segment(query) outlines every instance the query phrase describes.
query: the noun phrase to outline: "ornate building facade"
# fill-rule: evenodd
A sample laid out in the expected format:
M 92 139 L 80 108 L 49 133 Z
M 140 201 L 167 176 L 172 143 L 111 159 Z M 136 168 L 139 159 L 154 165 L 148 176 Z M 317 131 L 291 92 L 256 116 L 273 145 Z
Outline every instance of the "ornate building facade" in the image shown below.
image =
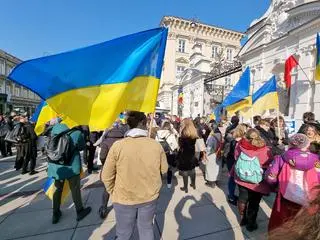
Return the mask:
M 242 33 L 213 26 L 194 21 L 171 16 L 165 16 L 161 21 L 160 25 L 168 27 L 169 31 L 160 88 L 159 92 L 158 101 L 173 114 L 185 117 L 204 115 L 212 111 L 212 104 L 219 100 L 214 98 L 214 94 L 209 94 L 204 83 L 206 79 L 212 75 L 212 72 L 220 71 L 226 65 L 233 65 L 236 56 L 240 49 L 240 40 L 244 37 Z M 232 86 L 238 79 L 240 73 L 237 73 L 215 81 L 215 85 L 223 88 L 222 93 L 225 94 L 230 90 Z M 178 104 L 179 95 L 183 94 L 183 104 Z
M 40 98 L 36 94 L 29 90 L 21 86 L 10 81 L 7 77 L 15 66 L 21 62 L 21 60 L 1 50 L 0 51 L 0 113 L 8 113 L 12 111 L 21 112 L 27 112 L 30 114 L 32 114 L 37 106 L 40 102 Z
M 278 81 L 278 90 L 280 101 L 280 110 L 284 116 L 298 120 L 298 126 L 301 122 L 303 113 L 310 110 L 316 114 L 317 119 L 320 119 L 320 81 L 314 81 L 314 76 L 316 57 L 316 35 L 320 30 L 320 1 L 310 0 L 272 0 L 269 8 L 265 14 L 259 19 L 253 21 L 250 27 L 247 31 L 248 40 L 239 52 L 239 58 L 243 66 L 250 66 L 252 73 L 252 88 L 257 89 L 274 74 Z M 292 79 L 293 83 L 289 95 L 285 87 L 284 78 L 285 60 L 293 54 L 301 67 L 297 67 L 292 74 Z

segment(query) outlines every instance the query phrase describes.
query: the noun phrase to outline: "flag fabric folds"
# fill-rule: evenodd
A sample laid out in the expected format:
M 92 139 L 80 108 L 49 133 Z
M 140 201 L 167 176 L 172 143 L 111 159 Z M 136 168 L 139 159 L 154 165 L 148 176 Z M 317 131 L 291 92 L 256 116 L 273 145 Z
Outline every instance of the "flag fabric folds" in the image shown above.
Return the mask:
M 44 191 L 46 196 L 51 200 L 53 200 L 53 195 L 56 189 L 55 184 L 54 186 L 55 179 L 51 177 L 49 177 L 46 181 L 43 188 Z M 65 179 L 64 184 L 61 197 L 61 204 L 63 204 L 67 198 L 71 190 L 70 189 L 69 181 Z M 81 179 L 85 176 L 83 170 L 81 169 L 80 173 L 80 177 Z
M 126 36 L 95 45 L 59 54 L 26 61 L 17 66 L 9 75 L 9 79 L 35 92 L 56 112 L 69 118 L 78 125 L 89 125 L 91 130 L 103 130 L 111 125 L 120 113 L 126 110 L 133 110 L 145 112 L 154 112 L 162 69 L 168 30 L 163 27 L 154 29 Z
M 291 73 L 292 69 L 296 67 L 298 65 L 298 61 L 295 59 L 293 55 L 291 56 L 286 60 L 285 65 L 285 73 L 284 77 L 286 85 L 286 86 L 288 89 L 291 88 L 292 83 L 291 78 Z
M 244 108 L 251 106 L 250 87 L 250 69 L 248 66 L 243 73 L 239 80 L 232 90 L 224 100 L 221 105 L 221 106 L 226 108 L 229 114 L 233 114 L 238 111 Z
M 320 82 L 320 35 L 319 33 L 317 34 L 316 45 L 317 50 L 316 55 L 316 63 L 315 76 L 315 80 L 319 80 Z
M 64 116 L 56 113 L 45 101 L 42 101 L 38 106 L 33 116 L 32 115 L 31 121 L 36 123 L 35 128 L 35 132 L 38 136 L 42 134 L 43 133 L 45 129 L 45 125 L 52 119 L 57 117 L 61 117 L 62 119 L 62 123 L 66 124 L 69 128 L 71 128 L 77 126 L 77 124 L 71 120 L 71 119 Z
M 279 109 L 279 102 L 277 90 L 277 83 L 276 78 L 274 75 L 270 80 L 265 83 L 261 88 L 254 93 L 252 99 L 252 103 L 253 111 L 254 115 L 261 114 L 266 110 L 275 109 Z

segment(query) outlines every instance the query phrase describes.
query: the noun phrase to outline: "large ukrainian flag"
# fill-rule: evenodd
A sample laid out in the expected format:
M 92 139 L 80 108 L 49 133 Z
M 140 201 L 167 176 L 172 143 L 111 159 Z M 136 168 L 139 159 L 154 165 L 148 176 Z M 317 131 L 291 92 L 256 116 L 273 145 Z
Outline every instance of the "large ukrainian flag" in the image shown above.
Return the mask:
M 221 107 L 225 107 L 229 114 L 234 114 L 234 113 L 243 109 L 251 106 L 250 85 L 250 69 L 248 66 L 243 73 L 239 80 L 232 90 L 225 99 L 221 105 L 223 106 Z
M 17 66 L 9 75 L 9 79 L 28 88 L 38 94 L 57 113 L 69 118 L 78 125 L 89 125 L 91 130 L 103 130 L 111 125 L 118 115 L 125 110 L 133 110 L 145 112 L 153 112 L 155 108 L 162 68 L 168 30 L 164 27 L 137 33 L 88 47 L 68 52 L 26 61 Z
M 316 57 L 316 62 L 315 77 L 316 80 L 320 80 L 320 35 L 318 32 L 317 36 L 316 45 L 317 50 Z

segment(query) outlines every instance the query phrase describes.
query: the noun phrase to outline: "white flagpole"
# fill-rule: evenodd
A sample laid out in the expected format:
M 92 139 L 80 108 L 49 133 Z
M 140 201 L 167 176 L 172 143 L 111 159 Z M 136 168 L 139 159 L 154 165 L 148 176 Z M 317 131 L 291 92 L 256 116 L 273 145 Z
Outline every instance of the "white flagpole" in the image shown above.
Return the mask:
M 277 109 L 277 119 L 278 133 L 278 137 L 280 141 L 280 133 L 281 135 L 280 128 L 280 118 L 279 114 L 280 116 L 279 111 L 279 106 Z

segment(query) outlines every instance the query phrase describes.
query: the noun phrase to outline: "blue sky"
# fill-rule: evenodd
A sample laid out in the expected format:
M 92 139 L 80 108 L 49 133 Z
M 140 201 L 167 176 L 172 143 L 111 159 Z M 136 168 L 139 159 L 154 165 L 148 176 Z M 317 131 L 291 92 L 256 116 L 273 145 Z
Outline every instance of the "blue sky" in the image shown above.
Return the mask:
M 143 30 L 158 27 L 161 19 L 164 15 L 172 15 L 187 18 L 196 18 L 202 22 L 239 31 L 245 31 L 253 19 L 261 17 L 270 4 L 270 0 L 145 0 L 32 0 L 1 0 L 0 48 L 24 60 L 49 54 L 53 54 L 105 41 L 113 38 Z

